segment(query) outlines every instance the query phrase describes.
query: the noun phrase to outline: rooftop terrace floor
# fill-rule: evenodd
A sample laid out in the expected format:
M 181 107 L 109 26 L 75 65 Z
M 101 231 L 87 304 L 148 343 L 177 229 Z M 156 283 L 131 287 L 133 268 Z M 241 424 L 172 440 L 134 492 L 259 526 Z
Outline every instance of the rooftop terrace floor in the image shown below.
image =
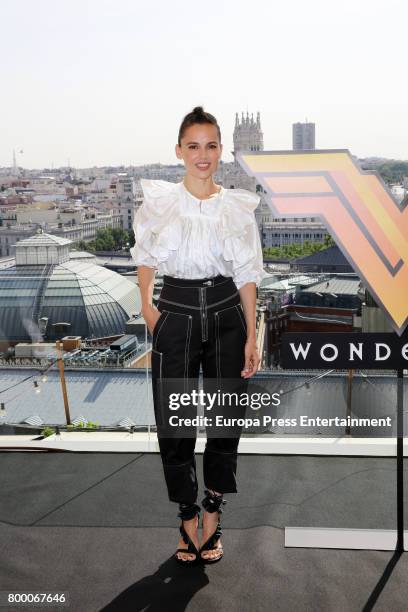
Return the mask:
M 364 527 L 394 529 L 396 519 L 395 458 L 256 455 L 240 455 L 238 467 L 238 495 L 228 494 L 222 517 L 224 558 L 214 566 L 180 567 L 172 558 L 178 539 L 177 505 L 167 500 L 160 457 L 154 453 L 92 453 L 4 451 L 0 455 L 1 465 L 0 534 L 3 552 L 0 567 L 1 590 L 68 592 L 69 606 L 44 610 L 101 611 L 231 611 L 254 612 L 303 610 L 313 611 L 407 610 L 408 592 L 408 553 L 399 556 L 392 552 L 284 548 L 284 526 Z M 197 467 L 200 486 L 199 502 L 203 497 L 202 455 L 197 454 Z

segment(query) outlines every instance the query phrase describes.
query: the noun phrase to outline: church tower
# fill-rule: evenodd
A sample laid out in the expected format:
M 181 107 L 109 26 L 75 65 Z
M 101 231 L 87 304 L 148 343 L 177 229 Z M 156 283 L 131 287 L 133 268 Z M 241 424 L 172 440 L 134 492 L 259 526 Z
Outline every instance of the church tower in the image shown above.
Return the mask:
M 238 113 L 236 113 L 235 120 L 235 125 L 233 135 L 233 144 L 234 150 L 231 152 L 235 160 L 230 164 L 225 164 L 223 179 L 223 185 L 228 188 L 243 188 L 256 192 L 256 182 L 254 178 L 248 176 L 241 167 L 236 158 L 236 152 L 241 151 L 260 151 L 264 150 L 263 137 L 260 120 L 260 113 L 258 112 L 255 120 L 252 112 L 250 117 L 247 110 L 245 117 L 242 111 L 240 121 Z
M 263 140 L 263 134 L 261 130 L 260 119 L 260 113 L 257 111 L 257 117 L 255 122 L 251 112 L 251 118 L 249 118 L 248 110 L 245 118 L 243 111 L 241 115 L 241 123 L 239 120 L 238 113 L 236 113 L 235 126 L 233 137 L 234 149 L 233 154 L 237 151 L 244 150 L 257 151 L 261 151 L 264 149 Z

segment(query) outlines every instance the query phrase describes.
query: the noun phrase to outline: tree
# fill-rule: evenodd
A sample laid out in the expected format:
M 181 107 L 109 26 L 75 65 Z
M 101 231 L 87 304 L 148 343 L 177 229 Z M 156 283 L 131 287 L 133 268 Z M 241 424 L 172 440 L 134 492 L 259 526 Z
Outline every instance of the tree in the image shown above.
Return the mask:
M 308 240 L 304 241 L 303 245 L 299 243 L 295 243 L 287 245 L 283 245 L 282 247 L 267 247 L 262 250 L 265 258 L 288 259 L 293 259 L 306 256 L 325 249 L 335 244 L 331 236 L 328 236 L 324 243 L 320 242 L 312 242 Z

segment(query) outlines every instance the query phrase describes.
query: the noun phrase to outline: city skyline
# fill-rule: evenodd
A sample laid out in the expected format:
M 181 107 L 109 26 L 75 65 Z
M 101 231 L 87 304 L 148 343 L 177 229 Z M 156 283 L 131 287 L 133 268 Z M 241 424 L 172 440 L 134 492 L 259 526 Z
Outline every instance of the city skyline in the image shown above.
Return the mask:
M 146 7 L 124 0 L 119 6 L 109 1 L 63 1 L 57 4 L 44 0 L 35 4 L 5 0 L 0 9 L 0 17 L 5 25 L 0 46 L 4 58 L 3 77 L 5 85 L 0 116 L 0 167 L 11 167 L 14 149 L 17 165 L 31 169 L 70 166 L 75 168 L 179 163 L 174 152 L 179 125 L 184 115 L 198 104 L 216 116 L 221 128 L 225 162 L 232 161 L 235 112 L 261 113 L 265 150 L 291 150 L 293 123 L 307 120 L 316 124 L 316 149 L 345 148 L 358 157 L 374 156 L 407 160 L 408 132 L 405 101 L 408 88 L 404 75 L 404 28 L 408 15 L 408 7 L 400 0 L 389 0 L 386 12 L 380 0 L 362 0 L 357 6 L 349 0 L 334 9 L 322 0 L 313 0 L 306 5 L 299 1 L 276 7 L 260 0 L 251 3 L 251 11 L 243 1 L 218 3 L 208 0 L 205 11 L 182 0 L 173 4 L 159 3 L 159 7 Z

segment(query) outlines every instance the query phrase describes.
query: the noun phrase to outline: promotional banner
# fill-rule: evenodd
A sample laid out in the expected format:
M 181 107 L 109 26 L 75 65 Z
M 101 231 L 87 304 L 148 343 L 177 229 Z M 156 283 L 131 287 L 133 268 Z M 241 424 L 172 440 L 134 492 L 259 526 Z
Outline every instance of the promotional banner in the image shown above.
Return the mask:
M 408 320 L 408 211 L 397 204 L 381 178 L 376 172 L 361 170 L 348 150 L 318 150 L 314 151 L 273 151 L 237 152 L 237 159 L 245 171 L 256 179 L 266 193 L 272 211 L 276 217 L 320 217 L 351 265 L 384 310 L 396 332 L 400 335 L 406 327 Z

